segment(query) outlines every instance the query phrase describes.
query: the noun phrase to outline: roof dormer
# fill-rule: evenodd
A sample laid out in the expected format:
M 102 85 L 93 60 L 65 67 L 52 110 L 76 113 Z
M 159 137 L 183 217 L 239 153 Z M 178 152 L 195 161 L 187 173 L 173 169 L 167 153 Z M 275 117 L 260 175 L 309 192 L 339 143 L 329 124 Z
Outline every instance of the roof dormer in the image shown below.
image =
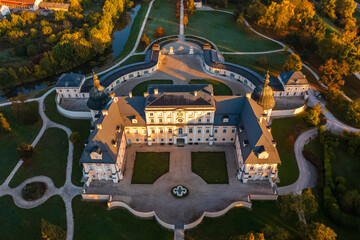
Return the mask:
M 91 159 L 102 159 L 102 151 L 99 146 L 94 146 L 91 151 L 90 155 Z

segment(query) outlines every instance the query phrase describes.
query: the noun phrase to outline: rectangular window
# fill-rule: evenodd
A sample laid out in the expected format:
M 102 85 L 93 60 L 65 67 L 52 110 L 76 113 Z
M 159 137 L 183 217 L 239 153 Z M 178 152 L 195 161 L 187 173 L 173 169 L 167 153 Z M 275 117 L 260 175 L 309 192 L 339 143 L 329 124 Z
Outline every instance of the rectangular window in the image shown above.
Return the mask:
M 136 142 L 139 142 L 139 139 L 136 139 Z
M 163 121 L 163 119 L 161 117 L 159 120 L 159 123 L 162 123 Z
M 211 113 L 212 112 L 207 112 L 207 115 L 210 115 Z
M 138 134 L 138 130 L 136 128 L 134 132 L 136 133 L 134 134 Z
M 152 134 L 155 134 L 155 130 L 153 128 L 151 131 Z
M 210 123 L 210 118 L 207 118 L 206 121 L 208 123 Z
M 170 137 L 169 141 L 171 142 L 172 140 Z
M 233 137 L 232 139 L 231 137 L 231 141 L 234 141 Z
M 151 113 L 148 114 L 151 116 L 155 115 L 151 112 Z
M 172 129 L 168 129 L 168 133 L 172 133 Z
M 197 141 L 201 141 L 200 137 L 199 139 L 198 137 Z
M 227 139 L 223 138 L 222 141 L 225 141 Z
M 202 122 L 201 118 L 198 118 L 198 122 L 201 123 Z
M 210 139 L 206 138 L 206 142 L 207 141 Z
M 214 133 L 218 133 L 218 129 L 216 127 L 214 130 Z
M 163 129 L 160 129 L 160 134 L 163 134 Z
M 189 128 L 189 133 L 193 133 L 193 128 Z
M 93 167 L 91 166 L 89 166 L 89 170 L 93 170 Z
M 161 139 L 162 143 L 164 140 L 165 139 Z
M 232 131 L 232 133 L 235 133 L 235 128 L 233 128 Z
M 192 138 L 189 138 L 190 143 L 192 140 Z
M 227 129 L 225 128 L 223 128 L 223 133 L 226 133 L 227 131 Z
M 208 127 L 206 130 L 206 133 L 209 133 L 210 131 L 210 129 Z
M 200 133 L 201 133 L 201 128 L 198 128 L 197 132 Z
M 150 119 L 150 122 L 153 123 L 154 123 L 154 119 Z
M 214 141 L 217 141 L 217 138 L 214 138 Z

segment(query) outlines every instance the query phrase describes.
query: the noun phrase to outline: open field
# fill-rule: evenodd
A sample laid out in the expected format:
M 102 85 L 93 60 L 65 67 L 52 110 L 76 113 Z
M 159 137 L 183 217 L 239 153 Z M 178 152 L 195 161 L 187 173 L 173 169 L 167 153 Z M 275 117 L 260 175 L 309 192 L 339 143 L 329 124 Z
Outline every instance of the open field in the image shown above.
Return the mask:
M 236 51 L 243 52 L 264 51 L 280 49 L 283 48 L 278 44 L 259 36 L 249 30 L 244 24 L 236 23 L 232 15 L 220 12 L 206 11 L 198 11 L 189 17 L 189 22 L 185 30 L 185 34 L 197 35 L 208 39 L 216 44 L 220 51 L 227 51 L 232 52 Z
M 65 184 L 66 170 L 68 150 L 68 140 L 66 132 L 60 129 L 56 128 L 47 129 L 34 149 L 34 153 L 32 158 L 25 161 L 16 173 L 10 183 L 10 187 L 16 187 L 28 178 L 42 175 L 47 176 L 53 180 L 55 186 L 59 188 Z
M 41 228 L 41 219 L 44 219 L 52 224 L 59 226 L 66 232 L 66 224 L 65 205 L 63 201 L 60 196 L 54 196 L 49 199 L 42 205 L 32 209 L 23 209 L 19 208 L 14 204 L 11 196 L 5 196 L 0 198 L 0 225 L 1 239 L 42 239 Z
M 82 142 L 88 138 L 90 131 L 90 120 L 76 120 L 65 117 L 58 112 L 56 107 L 55 96 L 55 91 L 47 96 L 44 102 L 45 106 L 45 113 L 49 119 L 53 121 L 66 126 L 70 128 L 74 132 L 79 132 L 81 137 Z M 84 147 L 83 143 L 78 146 L 74 146 L 73 158 L 73 162 L 72 181 L 75 185 L 79 186 L 83 186 L 83 183 L 80 182 L 82 177 L 82 166 L 79 162 Z
M 24 125 L 21 121 L 17 119 L 12 110 L 11 106 L 0 107 L 0 112 L 4 114 L 4 116 L 7 120 L 12 128 L 12 132 L 8 133 L 0 133 L 0 162 L 1 166 L 0 171 L 0 185 L 5 180 L 15 166 L 19 160 L 16 149 L 20 143 L 24 142 L 30 144 L 36 137 L 40 130 L 42 125 L 42 121 L 39 115 L 38 120 L 35 124 L 31 125 Z M 34 109 L 38 109 L 38 102 L 32 102 L 30 103 L 24 103 L 34 105 Z
M 124 209 L 115 209 L 108 211 L 105 202 L 87 202 L 81 201 L 81 197 L 78 196 L 73 199 L 72 203 L 74 214 L 74 222 L 75 228 L 74 239 L 99 239 L 99 235 L 103 239 L 109 239 L 154 240 L 169 240 L 173 239 L 173 232 L 165 229 L 153 219 L 141 219 L 136 217 Z

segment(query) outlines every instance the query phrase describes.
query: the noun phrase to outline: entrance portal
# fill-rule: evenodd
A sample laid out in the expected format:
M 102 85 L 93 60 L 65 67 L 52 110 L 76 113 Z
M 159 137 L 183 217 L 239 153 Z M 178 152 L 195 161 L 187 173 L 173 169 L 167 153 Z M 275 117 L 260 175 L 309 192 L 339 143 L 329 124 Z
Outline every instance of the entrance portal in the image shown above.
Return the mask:
M 178 138 L 176 141 L 177 146 L 179 147 L 183 147 L 185 143 L 185 139 L 183 138 Z

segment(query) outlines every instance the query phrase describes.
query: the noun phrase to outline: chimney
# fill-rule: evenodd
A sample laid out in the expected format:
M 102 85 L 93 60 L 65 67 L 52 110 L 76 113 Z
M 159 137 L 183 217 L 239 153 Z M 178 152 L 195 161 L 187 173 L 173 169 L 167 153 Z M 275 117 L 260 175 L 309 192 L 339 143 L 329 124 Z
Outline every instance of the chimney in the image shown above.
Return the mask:
M 108 115 L 108 110 L 102 110 L 102 115 L 104 116 Z
M 101 124 L 97 124 L 97 129 L 101 130 L 102 129 L 102 125 Z
M 159 94 L 157 93 L 159 93 L 157 88 L 155 89 L 154 90 L 154 94 L 157 95 Z
M 129 98 L 132 98 L 132 92 L 129 92 Z
M 115 97 L 114 100 L 115 103 L 119 102 L 118 101 L 118 97 Z
M 115 94 L 116 93 L 112 92 L 111 91 L 110 96 L 113 100 L 115 96 Z
M 251 93 L 246 93 L 246 98 L 250 99 L 251 97 Z
M 144 92 L 144 96 L 145 98 L 149 96 L 149 93 L 148 92 Z
M 194 91 L 194 96 L 197 96 L 198 95 L 198 91 Z
M 272 143 L 275 148 L 277 144 L 277 141 L 276 140 L 272 140 Z

